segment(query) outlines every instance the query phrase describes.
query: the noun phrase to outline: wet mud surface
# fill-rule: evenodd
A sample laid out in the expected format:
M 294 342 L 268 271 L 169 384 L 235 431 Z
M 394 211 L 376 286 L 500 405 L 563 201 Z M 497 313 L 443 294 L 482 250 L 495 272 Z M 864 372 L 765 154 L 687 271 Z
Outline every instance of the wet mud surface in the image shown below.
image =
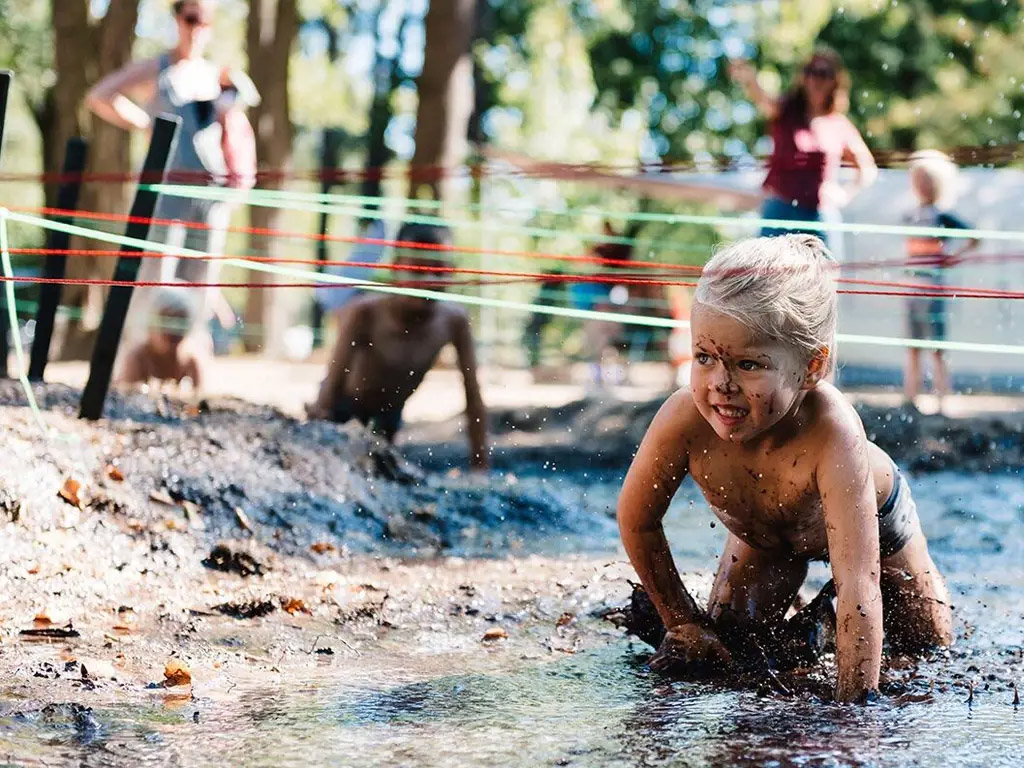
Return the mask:
M 886 696 L 865 708 L 829 704 L 832 658 L 760 685 L 670 681 L 645 670 L 649 647 L 619 627 L 617 610 L 629 601 L 632 574 L 618 547 L 612 512 L 621 475 L 657 404 L 592 403 L 495 414 L 495 471 L 486 477 L 465 473 L 465 444 L 457 422 L 412 426 L 396 452 L 353 425 L 304 424 L 238 401 L 216 402 L 201 416 L 173 401 L 138 394 L 115 396 L 105 421 L 84 425 L 74 417 L 78 392 L 55 386 L 37 388 L 50 437 L 44 441 L 16 383 L 0 382 L 0 537 L 0 764 L 25 765 L 599 765 L 1018 765 L 1024 742 L 1013 685 L 1024 682 L 1024 488 L 1019 427 L 1007 421 L 949 422 L 896 411 L 862 411 L 869 432 L 907 468 L 934 556 L 956 595 L 957 645 L 926 660 L 887 659 Z M 688 586 L 706 595 L 723 534 L 692 488 L 684 487 L 667 520 L 667 531 Z M 808 596 L 829 578 L 822 566 L 811 571 Z

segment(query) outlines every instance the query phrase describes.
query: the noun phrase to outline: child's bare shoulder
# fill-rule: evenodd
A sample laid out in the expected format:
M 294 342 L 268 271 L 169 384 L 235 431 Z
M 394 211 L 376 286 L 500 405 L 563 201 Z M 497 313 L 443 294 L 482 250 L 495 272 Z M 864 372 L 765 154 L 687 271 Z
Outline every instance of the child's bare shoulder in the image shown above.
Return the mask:
M 679 437 L 687 443 L 691 444 L 710 431 L 710 427 L 698 410 L 693 398 L 692 392 L 686 388 L 678 390 L 669 397 L 660 408 L 651 427 L 662 431 L 669 431 L 677 433 Z
M 823 381 L 809 393 L 807 400 L 809 421 L 807 434 L 814 442 L 823 446 L 848 446 L 866 440 L 863 425 L 857 411 L 845 396 L 831 384 Z

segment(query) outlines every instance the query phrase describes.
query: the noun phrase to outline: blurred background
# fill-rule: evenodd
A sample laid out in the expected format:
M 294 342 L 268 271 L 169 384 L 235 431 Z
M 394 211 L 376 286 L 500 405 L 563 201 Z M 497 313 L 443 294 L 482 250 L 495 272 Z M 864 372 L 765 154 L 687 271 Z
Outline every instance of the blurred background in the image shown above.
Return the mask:
M 913 201 L 905 176 L 905 158 L 916 149 L 943 149 L 960 163 L 957 211 L 974 226 L 1015 230 L 1023 219 L 1024 184 L 1017 147 L 1024 138 L 1024 30 L 1019 3 L 965 0 L 773 0 L 730 3 L 705 0 L 220 0 L 215 6 L 213 60 L 247 70 L 264 97 L 253 112 L 262 187 L 357 196 L 330 212 L 237 206 L 231 223 L 288 231 L 272 238 L 231 231 L 226 253 L 350 259 L 352 243 L 309 238 L 316 233 L 356 236 L 359 215 L 379 217 L 392 238 L 415 197 L 436 202 L 423 210 L 448 220 L 458 244 L 481 252 L 452 255 L 456 266 L 535 272 L 567 268 L 558 261 L 495 253 L 593 254 L 699 266 L 723 240 L 756 233 L 757 196 L 771 146 L 764 120 L 727 72 L 729 58 L 750 60 L 765 91 L 781 94 L 818 44 L 838 51 L 851 77 L 848 114 L 883 168 L 879 181 L 840 212 L 846 221 L 896 224 Z M 90 142 L 89 173 L 128 174 L 140 165 L 147 138 L 104 125 L 82 103 L 92 83 L 131 60 L 154 55 L 174 44 L 175 28 L 167 0 L 0 0 L 0 66 L 16 72 L 0 169 L 2 200 L 38 207 L 53 199 L 54 186 L 38 175 L 59 171 L 67 138 L 80 134 Z M 331 336 L 311 289 L 263 290 L 236 288 L 225 294 L 241 321 L 219 341 L 220 352 L 305 360 Z M 473 309 L 480 354 L 486 366 L 557 370 L 588 355 L 580 321 L 558 318 L 537 328 L 522 310 Z M 951 301 L 949 339 L 1015 344 L 1023 316 L 1013 300 Z M 1024 242 L 983 241 L 979 263 L 955 268 L 951 283 L 1007 289 L 1024 284 Z M 950 358 L 958 387 L 1018 391 L 1024 383 L 1022 357 L 955 351 Z M 65 288 L 60 357 L 88 358 L 104 290 Z M 843 298 L 841 332 L 902 336 L 901 298 L 856 296 Z M 851 383 L 889 386 L 899 383 L 902 349 L 851 345 L 842 350 L 843 377 Z M 900 236 L 850 233 L 834 236 L 830 245 L 845 262 L 899 261 L 904 251 Z M 564 285 L 529 281 L 457 289 L 520 302 L 573 303 Z M 127 178 L 119 183 L 90 181 L 83 187 L 79 209 L 125 213 L 134 187 Z M 620 328 L 612 333 L 622 363 L 667 360 L 667 330 L 637 342 Z M 622 298 L 628 311 L 671 316 L 671 291 L 655 290 Z M 110 277 L 112 259 L 70 259 L 70 277 Z M 724 214 L 735 218 L 725 225 L 669 222 L 635 214 Z M 12 224 L 12 240 L 20 247 L 43 246 L 42 230 Z M 18 287 L 19 312 L 29 320 L 36 291 L 28 285 Z M 864 268 L 872 279 L 900 280 L 901 268 Z M 227 267 L 224 281 L 275 279 Z M 18 258 L 18 272 L 39 274 L 38 258 Z

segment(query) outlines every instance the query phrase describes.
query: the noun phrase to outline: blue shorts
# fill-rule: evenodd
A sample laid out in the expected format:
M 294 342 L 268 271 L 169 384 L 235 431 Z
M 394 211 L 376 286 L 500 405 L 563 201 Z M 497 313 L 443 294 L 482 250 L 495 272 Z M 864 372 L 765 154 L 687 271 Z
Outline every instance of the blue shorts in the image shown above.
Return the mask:
M 796 222 L 793 226 L 761 226 L 760 237 L 772 237 L 781 235 L 802 233 L 816 235 L 824 241 L 826 238 L 825 231 L 800 227 L 798 222 L 821 222 L 820 212 L 816 209 L 793 205 L 778 197 L 770 196 L 764 200 L 761 211 L 762 218 L 790 221 Z

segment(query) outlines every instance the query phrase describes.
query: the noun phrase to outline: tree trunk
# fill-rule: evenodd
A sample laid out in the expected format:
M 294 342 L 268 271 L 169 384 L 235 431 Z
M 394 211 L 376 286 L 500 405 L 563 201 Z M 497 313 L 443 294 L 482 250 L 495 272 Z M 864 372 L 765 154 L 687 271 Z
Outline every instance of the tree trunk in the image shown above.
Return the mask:
M 410 175 L 409 197 L 415 198 L 424 193 L 435 199 L 441 199 L 442 176 L 463 159 L 466 151 L 466 135 L 474 100 L 471 57 L 469 47 L 474 28 L 476 0 L 431 0 L 425 23 L 426 38 L 423 69 L 417 85 L 419 99 L 415 135 L 415 148 Z
M 250 74 L 262 97 L 261 104 L 252 110 L 251 116 L 255 131 L 260 170 L 269 174 L 262 178 L 262 187 L 281 188 L 283 181 L 282 175 L 290 168 L 293 136 L 288 97 L 289 56 L 298 28 L 297 0 L 250 0 L 247 24 L 247 47 Z M 283 339 L 285 328 L 284 306 L 277 289 L 256 289 L 249 290 L 244 318 L 250 332 L 244 341 L 249 351 L 261 350 L 272 357 L 281 357 L 284 351 Z M 283 243 L 276 238 L 250 236 L 250 252 L 260 256 L 283 256 Z M 277 209 L 252 206 L 249 210 L 251 225 L 257 228 L 277 228 L 281 212 Z M 250 273 L 248 280 L 260 283 L 274 283 L 273 275 L 255 271 Z
M 59 171 L 65 142 L 68 137 L 81 133 L 80 110 L 88 87 L 103 76 L 127 64 L 130 59 L 138 16 L 138 4 L 133 2 L 111 2 L 103 19 L 89 24 L 85 0 L 53 0 L 53 14 L 57 79 L 52 96 L 54 119 L 48 130 L 47 171 Z M 82 309 L 82 317 L 70 323 L 60 349 L 62 359 L 85 359 L 89 357 L 108 289 L 97 286 L 64 286 L 62 304 Z M 130 134 L 92 117 L 88 124 L 89 155 L 86 173 L 122 173 L 130 170 Z M 127 186 L 119 182 L 88 182 L 82 186 L 79 208 L 88 211 L 123 213 L 128 209 Z M 111 258 L 79 258 L 68 259 L 67 274 L 68 278 L 110 278 L 117 260 Z M 72 248 L 103 248 L 94 241 L 74 238 Z M 123 231 L 123 226 L 113 225 L 115 231 Z
M 380 18 L 384 7 L 382 3 L 374 17 L 375 60 L 373 70 L 373 97 L 371 103 L 366 140 L 367 147 L 366 154 L 365 174 L 360 185 L 360 195 L 379 198 L 382 188 L 383 168 L 391 158 L 392 154 L 386 143 L 386 132 L 393 116 L 391 97 L 403 78 L 400 63 L 405 30 L 410 16 L 407 9 L 403 14 L 396 35 L 398 45 L 390 58 L 383 55 L 380 39 Z

